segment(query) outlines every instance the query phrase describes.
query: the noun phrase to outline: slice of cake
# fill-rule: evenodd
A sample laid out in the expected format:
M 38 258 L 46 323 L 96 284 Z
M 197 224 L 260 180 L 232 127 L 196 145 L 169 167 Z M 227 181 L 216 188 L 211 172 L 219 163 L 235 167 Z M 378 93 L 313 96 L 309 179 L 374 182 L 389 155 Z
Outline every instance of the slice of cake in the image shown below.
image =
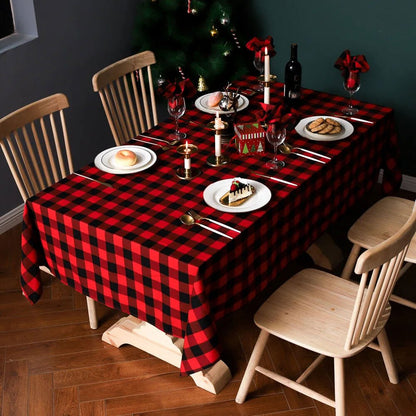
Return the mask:
M 232 181 L 229 191 L 222 197 L 221 196 L 220 202 L 225 205 L 236 206 L 240 205 L 253 195 L 255 189 L 252 185 L 244 183 L 237 178 Z

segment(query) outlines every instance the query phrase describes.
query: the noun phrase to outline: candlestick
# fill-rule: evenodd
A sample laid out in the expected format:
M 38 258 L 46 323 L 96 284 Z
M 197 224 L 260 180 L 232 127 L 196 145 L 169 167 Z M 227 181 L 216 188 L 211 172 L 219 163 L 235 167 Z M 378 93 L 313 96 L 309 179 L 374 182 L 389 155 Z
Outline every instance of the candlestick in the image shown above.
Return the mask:
M 214 122 L 215 134 L 215 156 L 220 158 L 221 154 L 221 130 L 224 126 L 218 112 L 216 112 L 215 123 Z
M 208 157 L 207 164 L 211 166 L 219 166 L 228 163 L 228 159 L 222 155 L 221 146 L 221 135 L 222 131 L 229 125 L 226 123 L 224 123 L 219 115 L 219 113 L 217 110 L 215 119 L 213 125 L 213 129 L 215 132 L 215 154 Z
M 270 104 L 270 87 L 266 87 L 268 86 L 264 87 L 264 103 L 266 104 Z
M 202 172 L 198 169 L 191 167 L 191 154 L 196 153 L 198 149 L 196 145 L 190 144 L 186 141 L 185 145 L 178 146 L 177 151 L 180 154 L 184 155 L 184 166 L 177 169 L 175 174 L 181 179 L 189 180 L 199 175 Z

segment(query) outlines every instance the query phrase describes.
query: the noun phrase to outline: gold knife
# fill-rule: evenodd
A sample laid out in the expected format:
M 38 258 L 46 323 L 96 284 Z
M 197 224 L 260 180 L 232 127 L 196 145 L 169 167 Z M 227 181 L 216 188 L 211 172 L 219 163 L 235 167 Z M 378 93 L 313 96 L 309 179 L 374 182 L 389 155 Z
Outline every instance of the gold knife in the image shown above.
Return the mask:
M 114 188 L 111 184 L 105 182 L 101 182 L 101 181 L 95 179 L 84 175 L 76 172 L 73 172 L 73 174 L 88 180 L 93 181 L 105 186 L 109 187 Z

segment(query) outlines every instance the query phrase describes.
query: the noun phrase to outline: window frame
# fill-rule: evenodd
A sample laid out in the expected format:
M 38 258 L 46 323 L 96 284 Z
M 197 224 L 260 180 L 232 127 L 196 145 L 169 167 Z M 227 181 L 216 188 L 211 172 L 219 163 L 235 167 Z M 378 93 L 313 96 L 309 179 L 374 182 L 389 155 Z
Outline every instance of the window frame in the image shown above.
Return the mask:
M 35 12 L 33 0 L 10 0 L 12 10 L 15 32 L 0 39 L 0 54 L 7 52 L 9 50 L 36 39 L 38 35 Z

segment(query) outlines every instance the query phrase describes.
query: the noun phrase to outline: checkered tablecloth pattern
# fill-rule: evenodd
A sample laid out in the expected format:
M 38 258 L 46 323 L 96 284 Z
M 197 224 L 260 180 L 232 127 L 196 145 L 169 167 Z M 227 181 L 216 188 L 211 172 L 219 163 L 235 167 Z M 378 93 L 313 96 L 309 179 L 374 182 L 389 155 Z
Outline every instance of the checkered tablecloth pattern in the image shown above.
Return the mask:
M 347 139 L 331 142 L 308 141 L 292 131 L 287 138 L 289 143 L 332 156 L 332 160 L 324 165 L 292 155 L 280 156 L 286 163 L 285 167 L 273 175 L 300 185 L 297 189 L 254 176 L 254 172 L 270 174 L 263 165 L 272 155 L 241 157 L 232 146 L 222 148 L 231 162 L 218 168 L 208 166 L 205 159 L 214 152 L 214 133 L 202 125 L 215 117 L 190 107 L 179 123 L 191 142 L 198 146 L 199 151 L 192 159 L 192 166 L 201 168 L 202 174 L 190 181 L 181 180 L 174 174 L 177 168 L 183 166 L 183 159 L 174 148 L 164 151 L 151 146 L 158 153 L 158 160 L 150 169 L 133 174 L 115 175 L 100 171 L 92 163 L 79 171 L 85 175 L 113 184 L 113 189 L 77 176 L 71 175 L 28 200 L 25 207 L 22 246 L 21 284 L 24 293 L 31 302 L 38 302 L 42 292 L 38 266 L 45 263 L 63 283 L 100 302 L 151 323 L 161 330 L 185 340 L 181 370 L 182 374 L 192 373 L 215 363 L 220 358 L 220 342 L 216 336 L 216 320 L 238 309 L 264 291 L 290 261 L 296 258 L 332 224 L 370 190 L 377 181 L 380 167 L 384 169 L 384 186 L 387 193 L 400 185 L 401 175 L 397 163 L 397 139 L 391 109 L 360 102 L 360 117 L 375 121 L 374 125 L 354 123 L 354 133 Z M 218 211 L 206 205 L 203 199 L 203 191 L 211 183 L 234 176 L 260 180 L 270 188 L 273 197 L 267 205 L 255 211 L 235 214 Z M 338 114 L 345 103 L 345 98 L 305 89 L 303 93 L 303 105 L 298 109 L 303 115 Z M 241 230 L 241 235 L 221 228 L 234 239 L 230 240 L 196 226 L 187 227 L 180 222 L 179 217 L 190 208 Z M 262 99 L 261 94 L 249 98 L 250 106 L 236 116 L 239 122 L 253 121 L 253 113 Z M 150 135 L 166 138 L 175 125 L 169 120 L 148 131 Z M 281 102 L 282 84 L 275 83 L 271 91 L 272 104 Z M 236 84 L 243 88 L 253 86 L 256 78 L 248 76 Z

